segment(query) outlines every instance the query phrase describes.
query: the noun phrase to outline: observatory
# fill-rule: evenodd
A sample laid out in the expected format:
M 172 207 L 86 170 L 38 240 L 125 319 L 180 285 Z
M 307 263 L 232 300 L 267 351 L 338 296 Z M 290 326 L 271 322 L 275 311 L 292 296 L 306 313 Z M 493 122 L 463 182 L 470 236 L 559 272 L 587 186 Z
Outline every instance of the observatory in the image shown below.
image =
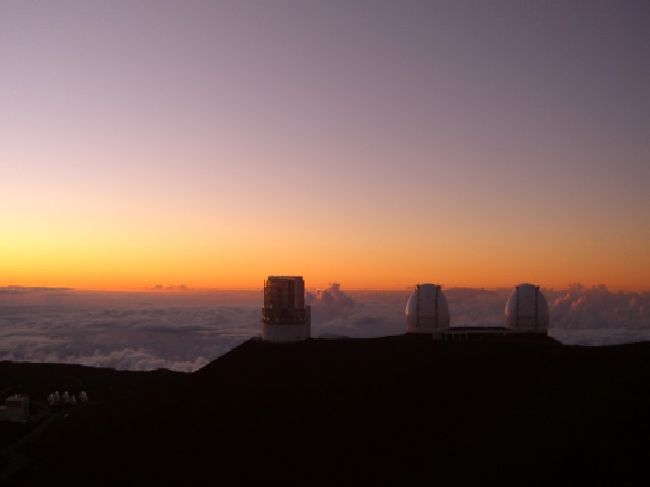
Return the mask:
M 511 295 L 506 305 L 505 312 L 505 325 L 507 329 L 516 331 L 546 333 L 549 326 L 549 314 L 548 305 L 538 286 L 532 284 L 524 283 L 516 286 Z
M 515 336 L 517 340 L 548 340 L 547 335 L 549 323 L 549 312 L 547 303 L 538 286 L 530 284 L 521 284 L 516 286 L 506 305 L 505 312 L 505 326 L 475 326 L 459 325 L 450 327 L 450 316 L 448 304 L 440 285 L 434 284 L 418 284 L 408 299 L 406 309 L 407 334 L 425 334 L 432 335 L 434 339 L 447 341 L 484 340 L 494 340 L 511 339 Z
M 310 337 L 311 325 L 310 307 L 305 305 L 305 292 L 304 281 L 301 276 L 269 276 L 265 282 L 264 291 L 264 304 L 262 318 L 262 336 L 264 340 L 274 342 L 290 342 L 306 340 Z
M 407 333 L 412 334 L 438 334 L 443 332 L 449 327 L 450 317 L 447 301 L 443 293 L 440 285 L 427 283 L 416 285 L 415 289 L 408 299 L 405 312 L 407 324 Z

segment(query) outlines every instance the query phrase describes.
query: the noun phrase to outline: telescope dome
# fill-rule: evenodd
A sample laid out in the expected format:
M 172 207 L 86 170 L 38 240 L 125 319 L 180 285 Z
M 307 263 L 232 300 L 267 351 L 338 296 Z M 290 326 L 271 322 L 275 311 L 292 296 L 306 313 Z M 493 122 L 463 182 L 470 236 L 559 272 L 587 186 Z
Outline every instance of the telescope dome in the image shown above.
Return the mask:
M 449 327 L 450 318 L 448 304 L 440 285 L 427 283 L 416 285 L 415 289 L 408 299 L 405 312 L 407 324 L 407 333 L 431 333 L 443 331 Z
M 505 312 L 506 327 L 515 330 L 540 331 L 547 331 L 549 326 L 549 313 L 547 301 L 538 286 L 532 284 L 524 283 L 515 287 L 506 305 Z

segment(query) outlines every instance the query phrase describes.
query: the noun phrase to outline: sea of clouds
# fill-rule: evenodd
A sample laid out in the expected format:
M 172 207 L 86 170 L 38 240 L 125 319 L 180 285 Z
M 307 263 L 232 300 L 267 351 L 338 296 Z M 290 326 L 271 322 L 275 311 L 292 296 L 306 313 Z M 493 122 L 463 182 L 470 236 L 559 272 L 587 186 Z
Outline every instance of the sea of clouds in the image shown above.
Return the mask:
M 259 336 L 262 291 L 197 291 L 178 288 L 145 292 L 95 292 L 61 289 L 0 287 L 0 360 L 70 363 L 134 370 L 150 370 L 161 368 L 183 371 L 196 370 L 251 337 Z M 650 340 L 650 293 L 612 292 L 603 286 L 587 287 L 576 284 L 562 290 L 543 289 L 549 303 L 551 318 L 551 335 L 566 344 L 596 346 Z M 336 282 L 325 289 L 309 291 L 306 299 L 312 307 L 312 336 L 317 337 L 370 337 L 402 334 L 405 328 L 403 312 L 409 291 L 345 291 Z M 452 325 L 502 325 L 505 304 L 512 290 L 452 288 L 444 290 L 451 310 Z

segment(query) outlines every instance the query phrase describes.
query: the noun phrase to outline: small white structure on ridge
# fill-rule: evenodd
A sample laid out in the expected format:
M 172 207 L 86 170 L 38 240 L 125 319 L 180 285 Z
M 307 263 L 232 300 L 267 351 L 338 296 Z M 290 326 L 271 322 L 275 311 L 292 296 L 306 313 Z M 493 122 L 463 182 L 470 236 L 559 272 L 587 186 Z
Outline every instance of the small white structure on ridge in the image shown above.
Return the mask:
M 549 311 L 547 301 L 538 286 L 532 284 L 524 283 L 516 286 L 506 305 L 505 314 L 506 328 L 519 331 L 540 332 L 547 333 L 549 325 Z
M 407 325 L 407 333 L 424 334 L 440 333 L 444 331 L 449 327 L 450 319 L 448 304 L 440 285 L 426 283 L 416 285 L 415 289 L 408 299 L 405 312 Z
M 4 406 L 0 406 L 0 420 L 4 420 L 14 422 L 27 422 L 29 419 L 29 398 L 27 395 L 15 394 L 5 399 Z

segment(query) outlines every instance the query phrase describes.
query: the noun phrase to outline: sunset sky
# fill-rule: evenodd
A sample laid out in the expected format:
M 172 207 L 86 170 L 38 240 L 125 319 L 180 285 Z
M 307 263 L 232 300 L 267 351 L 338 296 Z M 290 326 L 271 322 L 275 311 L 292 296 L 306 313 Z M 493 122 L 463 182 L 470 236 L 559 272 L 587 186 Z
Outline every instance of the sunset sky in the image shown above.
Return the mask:
M 0 0 L 0 285 L 53 286 L 106 289 L 146 288 L 158 283 L 233 289 L 259 288 L 268 274 L 302 274 L 311 289 L 335 281 L 356 289 L 400 289 L 418 282 L 438 282 L 447 286 L 508 287 L 524 280 L 559 289 L 573 282 L 608 285 L 613 289 L 650 290 L 650 2 L 644 1 L 234 1 L 54 1 Z

